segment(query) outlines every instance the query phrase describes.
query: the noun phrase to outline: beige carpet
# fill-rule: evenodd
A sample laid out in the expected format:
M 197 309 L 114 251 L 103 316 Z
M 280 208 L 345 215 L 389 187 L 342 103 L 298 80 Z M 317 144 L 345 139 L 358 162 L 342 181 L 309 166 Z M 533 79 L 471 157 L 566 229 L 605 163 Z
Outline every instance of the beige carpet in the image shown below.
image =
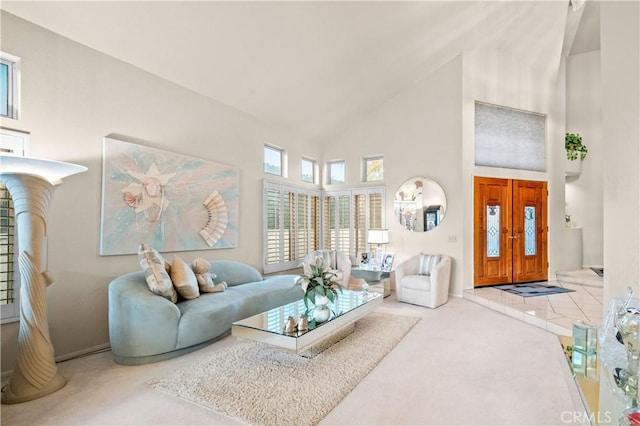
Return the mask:
M 209 408 L 233 418 L 252 424 L 267 425 L 313 425 L 323 419 L 393 348 L 420 319 L 416 317 L 392 315 L 375 312 L 359 320 L 353 333 L 313 358 L 309 359 L 263 344 L 247 342 L 223 349 L 196 361 L 193 365 L 147 382 L 153 388 Z

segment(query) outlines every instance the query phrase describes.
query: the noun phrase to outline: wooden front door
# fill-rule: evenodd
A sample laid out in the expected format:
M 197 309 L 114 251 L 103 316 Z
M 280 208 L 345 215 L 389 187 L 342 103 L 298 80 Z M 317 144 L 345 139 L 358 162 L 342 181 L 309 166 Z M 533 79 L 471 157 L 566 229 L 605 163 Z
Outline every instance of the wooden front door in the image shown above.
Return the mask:
M 474 181 L 474 286 L 480 286 L 507 283 L 543 281 L 548 279 L 547 250 L 547 182 L 528 181 L 493 178 L 476 177 Z

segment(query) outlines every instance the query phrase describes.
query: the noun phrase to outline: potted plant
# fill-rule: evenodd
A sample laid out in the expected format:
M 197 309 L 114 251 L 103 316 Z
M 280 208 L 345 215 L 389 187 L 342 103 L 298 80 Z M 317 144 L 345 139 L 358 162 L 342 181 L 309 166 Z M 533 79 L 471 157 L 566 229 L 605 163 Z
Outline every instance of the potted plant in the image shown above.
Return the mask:
M 584 160 L 588 152 L 587 147 L 582 143 L 582 138 L 579 134 L 575 133 L 566 133 L 565 138 L 565 148 L 567 156 L 567 159 L 573 161 L 579 158 L 581 162 Z
M 579 174 L 581 169 L 581 164 L 584 160 L 588 152 L 588 148 L 583 144 L 581 135 L 575 133 L 565 133 L 565 147 L 567 159 L 567 174 Z
M 316 322 L 321 322 L 325 321 L 330 317 L 326 314 L 330 312 L 327 306 L 328 302 L 334 302 L 339 292 L 342 293 L 342 287 L 335 279 L 336 275 L 324 266 L 324 262 L 322 256 L 317 256 L 308 264 L 303 264 L 304 274 L 299 277 L 296 281 L 296 285 L 300 285 L 304 293 L 303 300 L 308 312 L 311 311 Z M 316 306 L 313 310 L 309 310 L 308 301 Z

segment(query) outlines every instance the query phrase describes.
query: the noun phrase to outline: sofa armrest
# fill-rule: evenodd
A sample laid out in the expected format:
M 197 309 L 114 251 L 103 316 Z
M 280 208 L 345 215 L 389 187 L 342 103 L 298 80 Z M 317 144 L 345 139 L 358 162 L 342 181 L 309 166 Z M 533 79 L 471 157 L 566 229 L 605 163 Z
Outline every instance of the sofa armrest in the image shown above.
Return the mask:
M 402 297 L 402 279 L 407 275 L 415 275 L 418 269 L 419 255 L 415 255 L 399 263 L 394 269 L 396 290 L 396 295 L 399 301 Z
M 177 345 L 178 337 L 178 326 L 181 315 L 179 308 L 169 300 L 150 291 L 145 280 L 144 272 L 140 271 L 123 275 L 114 279 L 109 285 L 109 333 L 112 351 L 115 358 L 135 356 L 154 355 L 175 350 Z
M 341 284 L 344 288 L 348 288 L 351 274 L 351 262 L 348 255 L 343 252 L 336 252 L 337 264 L 337 269 L 342 272 L 343 280 Z
M 435 267 L 431 276 L 431 292 L 430 296 L 432 305 L 434 308 L 447 302 L 449 294 L 451 269 L 452 261 L 451 257 L 443 255 L 440 262 Z

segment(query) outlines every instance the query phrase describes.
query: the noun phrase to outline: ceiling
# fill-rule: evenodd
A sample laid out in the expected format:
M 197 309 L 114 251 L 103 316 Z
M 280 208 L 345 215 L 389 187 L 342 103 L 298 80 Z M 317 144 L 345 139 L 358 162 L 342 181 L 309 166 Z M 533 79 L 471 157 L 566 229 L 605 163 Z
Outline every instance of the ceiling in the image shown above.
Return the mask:
M 199 93 L 252 115 L 265 122 L 288 129 L 305 138 L 322 141 L 341 131 L 350 121 L 423 78 L 464 51 L 475 49 L 502 49 L 516 56 L 524 63 L 552 76 L 558 71 L 569 7 L 568 1 L 433 1 L 411 2 L 387 1 L 302 2 L 178 1 L 43 1 L 3 1 L 0 6 L 6 11 Z

